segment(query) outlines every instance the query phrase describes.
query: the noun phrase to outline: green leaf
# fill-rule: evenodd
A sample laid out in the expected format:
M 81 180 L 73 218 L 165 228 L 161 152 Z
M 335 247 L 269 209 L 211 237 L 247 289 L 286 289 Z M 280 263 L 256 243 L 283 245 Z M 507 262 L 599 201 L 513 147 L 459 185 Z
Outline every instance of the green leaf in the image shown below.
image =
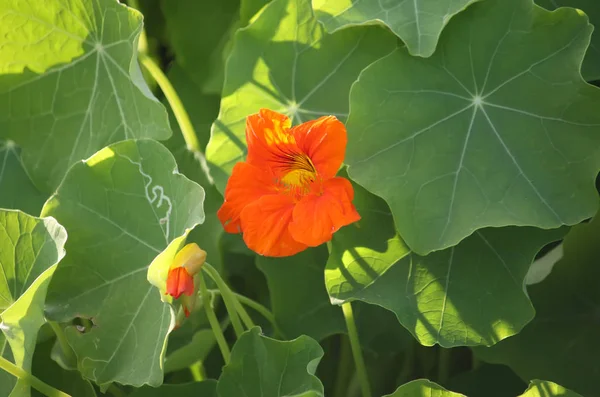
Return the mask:
M 428 346 L 438 343 L 445 347 L 468 345 L 491 345 L 520 331 L 534 316 L 534 310 L 525 291 L 524 282 L 529 266 L 539 249 L 550 242 L 561 238 L 566 230 L 560 229 L 547 231 L 531 228 L 491 228 L 478 231 L 455 247 L 432 253 L 424 257 L 410 252 L 395 232 L 392 218 L 386 203 L 355 184 L 355 205 L 362 218 L 357 227 L 352 225 L 337 232 L 332 239 L 332 248 L 325 272 L 326 286 L 332 301 L 337 304 L 356 299 L 381 306 L 394 312 L 402 325 L 410 331 L 421 344 Z
M 224 62 L 222 55 L 224 46 L 229 40 L 232 33 L 230 26 L 238 18 L 240 1 L 236 0 L 205 1 L 189 0 L 179 0 L 175 2 L 168 0 L 162 0 L 161 4 L 167 26 L 167 34 L 178 63 L 190 76 L 197 85 L 202 87 L 209 77 L 214 74 L 220 74 L 220 84 L 216 84 L 219 93 L 222 85 Z
M 490 226 L 535 226 L 546 229 L 575 224 L 593 215 L 598 207 L 594 182 L 599 169 L 600 91 L 582 81 L 579 68 L 592 28 L 585 16 L 573 9 L 561 9 L 551 13 L 533 5 L 532 0 L 487 0 L 475 4 L 455 17 L 446 29 L 435 54 L 427 59 L 411 57 L 405 49 L 399 49 L 365 69 L 352 89 L 350 100 L 352 110 L 347 126 L 349 133 L 347 156 L 350 177 L 386 201 L 390 206 L 400 235 L 415 252 L 422 255 L 453 246 L 478 229 Z
M 43 7 L 18 0 L 8 0 L 0 4 L 0 18 L 3 22 L 0 27 L 0 134 L 17 142 L 22 148 L 23 163 L 34 184 L 44 191 L 54 191 L 71 165 L 113 142 L 131 138 L 146 138 L 165 139 L 171 136 L 165 110 L 149 91 L 141 75 L 135 51 L 142 26 L 142 15 L 113 0 L 75 0 L 67 3 L 59 0 L 45 1 Z
M 441 32 L 452 17 L 462 11 L 471 4 L 480 0 L 446 0 L 438 1 L 416 0 L 412 1 L 394 0 L 382 2 L 377 0 L 313 0 L 313 5 L 316 14 L 329 32 L 334 32 L 340 29 L 351 26 L 382 23 L 388 27 L 403 40 L 410 54 L 416 56 L 428 57 L 432 55 L 436 48 Z
M 496 397 L 517 396 L 527 386 L 508 366 L 482 363 L 472 370 L 467 372 L 463 372 L 456 375 L 449 379 L 447 385 L 449 389 L 462 393 L 470 397 Z
M 190 342 L 182 347 L 172 352 L 166 359 L 164 365 L 165 374 L 166 373 L 172 372 L 184 369 L 199 361 L 203 361 L 208 355 L 211 350 L 215 345 L 216 342 L 213 331 L 209 329 L 202 329 L 194 334 Z
M 596 395 L 598 390 L 598 382 L 588 374 L 600 372 L 600 345 L 598 341 L 598 301 L 600 294 L 597 283 L 600 272 L 598 261 L 600 257 L 600 247 L 598 243 L 600 232 L 600 216 L 596 216 L 592 222 L 574 227 L 564 240 L 564 257 L 556 264 L 548 277 L 541 282 L 528 287 L 528 292 L 536 311 L 535 319 L 519 334 L 506 340 L 491 348 L 474 350 L 484 361 L 507 364 L 523 379 L 551 379 L 583 395 Z
M 258 267 L 266 276 L 270 294 L 272 311 L 280 328 L 286 337 L 290 338 L 306 335 L 319 341 L 331 335 L 345 332 L 346 328 L 343 316 L 339 307 L 332 306 L 328 298 L 323 279 L 324 266 L 327 260 L 327 249 L 325 245 L 315 248 L 309 249 L 291 257 L 279 258 L 271 258 L 257 255 L 256 263 Z
M 323 355 L 323 350 L 316 341 L 306 336 L 302 336 L 290 341 L 278 341 L 261 335 L 260 328 L 256 326 L 242 335 L 233 347 L 230 363 L 224 367 L 218 382 L 217 389 L 219 397 L 239 397 L 241 391 L 245 397 L 269 396 L 273 397 L 296 396 L 323 396 L 323 386 L 319 380 L 314 374 L 318 364 Z
M 187 397 L 217 397 L 216 387 L 217 383 L 215 380 L 204 380 L 206 381 L 183 384 L 165 384 L 158 388 L 153 388 L 146 386 L 136 390 L 128 397 L 162 397 L 166 396 Z
M 587 50 L 582 66 L 582 76 L 588 81 L 600 80 L 600 34 L 597 30 L 600 26 L 600 4 L 595 0 L 534 0 L 537 4 L 549 10 L 553 10 L 559 7 L 573 7 L 583 10 L 588 16 L 591 22 L 596 28 L 591 37 L 591 43 Z
M 520 397 L 577 397 L 581 397 L 580 395 L 569 390 L 555 383 L 547 381 L 533 380 L 527 390 Z
M 0 208 L 8 208 L 21 210 L 27 213 L 38 214 L 40 211 L 46 198 L 31 182 L 21 162 L 20 151 L 13 141 L 4 141 L 0 140 Z
M 202 206 L 204 195 L 202 188 L 177 172 L 175 161 L 166 148 L 153 140 L 130 140 L 114 144 L 100 151 L 90 158 L 73 166 L 56 192 L 44 206 L 42 213 L 53 216 L 63 222 L 70 234 L 66 257 L 57 271 L 51 287 L 47 304 L 47 315 L 56 321 L 65 322 L 77 317 L 90 318 L 94 325 L 88 332 L 81 333 L 74 327 L 67 328 L 67 337 L 78 358 L 78 369 L 86 377 L 101 385 L 115 382 L 140 386 L 146 383 L 156 387 L 162 383 L 162 362 L 166 337 L 172 326 L 173 318 L 169 305 L 162 303 L 160 293 L 147 280 L 148 265 L 170 244 L 177 244 L 178 238 L 204 219 Z
M 449 391 L 435 383 L 425 379 L 419 379 L 407 383 L 399 387 L 394 393 L 384 396 L 385 397 L 416 397 L 420 396 L 425 397 L 466 397 L 462 394 L 456 393 Z
M 49 283 L 56 269 L 56 264 L 64 257 L 64 247 L 67 236 L 65 229 L 53 218 L 37 218 L 18 211 L 0 210 L 0 265 L 2 269 L 0 276 L 0 328 L 10 347 L 14 363 L 30 373 L 39 328 L 45 323 L 44 312 L 44 303 Z M 30 392 L 28 383 L 19 380 L 10 396 L 29 396 Z
M 379 27 L 364 27 L 345 30 L 329 36 L 313 15 L 310 0 L 275 0 L 267 5 L 249 26 L 237 32 L 231 54 L 226 65 L 225 80 L 219 117 L 212 127 L 211 139 L 207 148 L 207 159 L 216 166 L 211 169 L 219 191 L 223 192 L 229 174 L 235 163 L 244 159 L 246 151 L 245 136 L 245 118 L 261 108 L 268 108 L 291 116 L 295 124 L 324 115 L 333 114 L 344 121 L 348 112 L 348 92 L 361 70 L 375 60 L 390 52 L 396 45 L 393 35 Z

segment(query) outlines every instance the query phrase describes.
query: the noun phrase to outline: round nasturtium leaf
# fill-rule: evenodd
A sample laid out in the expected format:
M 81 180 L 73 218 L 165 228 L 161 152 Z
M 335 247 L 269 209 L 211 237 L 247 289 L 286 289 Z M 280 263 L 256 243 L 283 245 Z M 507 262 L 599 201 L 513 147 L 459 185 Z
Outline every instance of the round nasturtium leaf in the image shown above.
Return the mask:
M 555 264 L 549 276 L 539 283 L 528 286 L 528 292 L 536 311 L 535 319 L 524 328 L 522 332 L 490 348 L 478 348 L 474 350 L 477 356 L 488 362 L 504 364 L 510 366 L 522 379 L 551 379 L 572 390 L 586 396 L 596 395 L 598 391 L 598 379 L 590 374 L 600 373 L 600 344 L 598 340 L 599 325 L 598 320 L 600 293 L 598 282 L 600 275 L 600 268 L 598 260 L 600 256 L 600 218 L 598 214 L 591 222 L 573 227 L 570 233 L 564 238 L 564 257 Z
M 245 133 L 246 117 L 262 108 L 268 108 L 286 114 L 296 124 L 325 115 L 334 115 L 344 121 L 348 113 L 348 96 L 350 87 L 364 68 L 377 59 L 390 52 L 396 45 L 396 37 L 379 27 L 363 27 L 341 31 L 332 35 L 326 34 L 322 26 L 313 15 L 310 0 L 275 0 L 266 6 L 249 26 L 238 31 L 226 68 L 224 85 L 219 116 L 213 125 L 209 144 L 207 148 L 207 158 L 212 166 L 211 171 L 218 189 L 223 192 L 229 174 L 236 162 L 244 160 L 246 152 Z
M 580 395 L 557 384 L 549 381 L 533 380 L 530 384 L 527 390 L 521 395 L 518 397 L 581 397 Z
M 591 41 L 586 53 L 582 66 L 582 76 L 588 81 L 600 80 L 600 32 L 597 31 L 600 29 L 600 2 L 596 0 L 535 0 L 535 3 L 549 10 L 553 10 L 559 7 L 572 7 L 580 9 L 586 13 L 590 19 L 590 23 L 594 25 L 595 29 L 591 37 Z
M 230 363 L 225 366 L 217 384 L 217 390 L 219 397 L 260 397 L 264 396 L 277 397 L 295 396 L 322 397 L 324 392 L 322 383 L 314 374 L 323 355 L 323 351 L 320 345 L 314 340 L 307 336 L 302 336 L 289 341 L 280 341 L 269 338 L 262 335 L 258 326 L 245 332 L 237 341 L 232 349 Z
M 519 332 L 534 316 L 534 310 L 525 290 L 524 281 L 530 264 L 541 247 L 564 236 L 566 229 L 547 230 L 511 227 L 479 230 L 456 246 L 424 256 L 412 253 L 395 231 L 392 217 L 384 201 L 355 185 L 355 205 L 362 218 L 357 225 L 351 225 L 338 231 L 332 239 L 332 248 L 325 272 L 326 287 L 333 303 L 358 300 L 381 306 L 393 312 L 404 327 L 408 329 L 421 344 L 429 346 L 437 343 L 445 347 L 472 345 L 492 345 Z
M 441 33 L 452 17 L 462 11 L 471 4 L 479 0 L 409 0 L 312 0 L 313 7 L 317 16 L 328 31 L 332 32 L 350 26 L 380 23 L 384 24 L 403 40 L 410 54 L 416 56 L 428 57 L 434 53 Z
M 87 160 L 75 164 L 69 171 L 57 191 L 47 202 L 41 213 L 51 215 L 64 224 L 69 234 L 66 257 L 58 268 L 49 290 L 46 308 L 47 316 L 54 321 L 66 322 L 78 317 L 89 319 L 94 326 L 82 333 L 72 326 L 66 329 L 67 337 L 78 359 L 78 370 L 86 377 L 101 385 L 115 382 L 140 386 L 146 383 L 156 387 L 163 382 L 162 361 L 167 334 L 172 326 L 173 316 L 168 304 L 161 302 L 160 292 L 147 279 L 148 267 L 153 260 L 173 253 L 173 246 L 183 244 L 182 237 L 192 228 L 204 220 L 203 204 L 204 194 L 202 187 L 178 173 L 174 159 L 167 149 L 158 142 L 150 140 L 127 140 L 106 147 Z M 160 255 L 168 246 L 170 251 Z
M 384 396 L 385 397 L 414 397 L 418 396 L 439 397 L 467 397 L 462 394 L 449 391 L 437 384 L 426 379 L 419 379 L 407 383 L 399 387 L 394 393 Z
M 409 247 L 421 255 L 453 246 L 478 229 L 489 226 L 534 226 L 548 229 L 575 224 L 594 215 L 598 206 L 594 182 L 600 166 L 600 90 L 582 81 L 579 69 L 592 29 L 585 14 L 573 9 L 563 8 L 551 13 L 533 4 L 531 0 L 487 0 L 474 4 L 451 20 L 443 34 L 435 55 L 425 59 L 411 56 L 403 48 L 376 62 L 363 71 L 351 92 L 351 112 L 347 125 L 349 136 L 346 160 L 350 177 L 390 204 L 397 228 Z
M 0 111 L 0 136 L 14 140 L 22 149 L 23 164 L 36 186 L 49 193 L 54 191 L 71 165 L 77 161 L 88 157 L 106 145 L 123 139 L 138 138 L 167 139 L 171 134 L 165 109 L 152 95 L 142 77 L 136 54 L 138 37 L 142 29 L 142 15 L 114 0 L 47 0 L 42 5 L 20 0 L 5 0 L 0 5 Z
M 65 229 L 53 218 L 37 218 L 18 211 L 0 209 L 0 355 L 4 357 L 7 350 L 13 355 L 8 359 L 27 372 L 31 372 L 33 357 L 39 329 L 45 323 L 44 306 L 48 286 L 56 269 L 56 265 L 65 255 L 64 247 L 67 236 Z M 8 379 L 9 384 L 0 386 L 0 391 L 9 392 L 12 388 L 11 396 L 27 396 L 30 392 L 30 383 L 25 380 L 18 380 L 13 388 L 14 379 Z

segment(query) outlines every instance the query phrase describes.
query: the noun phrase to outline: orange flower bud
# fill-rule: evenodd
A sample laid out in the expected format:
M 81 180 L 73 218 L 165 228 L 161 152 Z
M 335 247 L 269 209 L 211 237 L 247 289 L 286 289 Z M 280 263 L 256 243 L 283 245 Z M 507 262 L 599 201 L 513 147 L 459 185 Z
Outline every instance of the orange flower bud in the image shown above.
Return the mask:
M 194 287 L 193 276 L 189 274 L 185 267 L 178 267 L 172 268 L 169 272 L 167 279 L 167 284 L 166 293 L 176 299 L 178 299 L 182 293 L 188 296 L 194 295 Z

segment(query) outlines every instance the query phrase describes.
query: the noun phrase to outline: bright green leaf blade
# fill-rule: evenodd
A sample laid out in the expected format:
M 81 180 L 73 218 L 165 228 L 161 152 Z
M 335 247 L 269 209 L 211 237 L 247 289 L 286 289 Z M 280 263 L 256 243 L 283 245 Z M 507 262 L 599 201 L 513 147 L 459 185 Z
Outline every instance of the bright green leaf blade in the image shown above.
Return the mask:
M 437 343 L 445 347 L 468 345 L 491 345 L 520 331 L 533 317 L 534 311 L 525 291 L 524 280 L 531 262 L 541 247 L 562 237 L 566 230 L 562 229 L 546 231 L 532 228 L 492 228 L 478 231 L 455 247 L 422 257 L 411 253 L 394 231 L 393 221 L 386 203 L 355 184 L 355 204 L 362 218 L 357 227 L 352 225 L 337 232 L 332 239 L 332 249 L 325 273 L 326 286 L 332 301 L 338 303 L 356 299 L 381 306 L 395 313 L 400 323 L 412 333 L 421 344 L 429 346 Z
M 412 381 L 401 386 L 393 393 L 383 397 L 466 397 L 463 395 L 449 391 L 435 383 L 425 379 L 420 379 Z
M 113 381 L 140 386 L 146 383 L 157 387 L 162 381 L 162 359 L 166 336 L 171 327 L 172 317 L 169 305 L 162 303 L 158 291 L 147 280 L 146 275 L 149 264 L 175 239 L 205 219 L 202 207 L 204 193 L 201 187 L 177 172 L 175 161 L 166 148 L 152 140 L 130 140 L 114 144 L 100 151 L 86 161 L 77 163 L 71 168 L 57 192 L 45 205 L 42 213 L 51 215 L 63 222 L 70 234 L 66 258 L 57 271 L 50 290 L 46 314 L 54 320 L 64 322 L 77 317 L 91 318 L 95 326 L 89 332 L 80 333 L 73 327 L 67 329 L 67 336 L 78 358 L 78 368 L 84 376 L 102 385 Z
M 143 387 L 134 391 L 129 397 L 163 397 L 167 396 L 186 397 L 217 397 L 216 387 L 217 383 L 215 380 L 204 380 L 206 381 L 183 384 L 165 384 L 158 388 Z
M 254 397 L 265 396 L 276 397 L 308 395 L 323 396 L 323 386 L 318 378 L 314 376 L 317 366 L 323 355 L 323 350 L 316 341 L 306 336 L 302 336 L 290 341 L 278 341 L 261 335 L 260 328 L 256 326 L 242 335 L 233 347 L 230 363 L 224 367 L 218 382 L 217 389 L 219 397 L 238 397 L 242 394 L 246 397 Z
M 393 32 L 403 40 L 410 54 L 416 56 L 428 57 L 432 55 L 436 48 L 441 32 L 452 17 L 462 11 L 471 4 L 480 0 L 445 0 L 439 1 L 417 0 L 412 1 L 400 0 L 383 1 L 375 0 L 312 0 L 315 13 L 328 31 L 333 32 L 346 27 L 360 25 L 382 23 L 389 27 Z
M 64 256 L 64 247 L 67 237 L 65 229 L 53 218 L 37 218 L 18 211 L 0 210 L 0 264 L 2 271 L 0 275 L 0 308 L 1 330 L 10 346 L 14 364 L 31 373 L 31 366 L 39 329 L 45 323 L 44 312 L 44 303 L 48 286 L 58 263 Z M 19 380 L 10 396 L 30 396 L 29 384 Z
M 532 380 L 527 390 L 521 395 L 518 397 L 581 397 L 580 395 L 565 388 L 555 383 L 548 381 Z
M 44 202 L 47 197 L 38 190 L 31 182 L 21 162 L 20 151 L 16 145 L 11 141 L 4 141 L 0 140 L 0 208 L 18 209 L 31 214 L 38 214 L 43 206 Z
M 574 227 L 564 240 L 564 257 L 556 264 L 548 277 L 540 283 L 529 286 L 528 291 L 536 311 L 535 318 L 520 334 L 506 340 L 493 347 L 485 349 L 480 348 L 474 350 L 484 361 L 507 364 L 523 379 L 551 379 L 583 395 L 595 395 L 598 391 L 598 381 L 589 375 L 600 371 L 600 345 L 598 341 L 598 300 L 600 293 L 597 284 L 600 273 L 598 262 L 600 255 L 600 246 L 597 241 L 600 234 L 600 215 L 591 222 Z
M 390 52 L 396 45 L 394 36 L 379 27 L 366 27 L 345 30 L 328 36 L 312 14 L 310 0 L 275 0 L 266 6 L 252 24 L 237 32 L 232 52 L 226 66 L 226 75 L 219 117 L 212 127 L 211 139 L 207 148 L 207 159 L 215 165 L 212 170 L 218 189 L 223 192 L 229 174 L 235 163 L 244 159 L 246 151 L 245 134 L 245 118 L 261 108 L 268 108 L 291 116 L 295 124 L 324 115 L 333 114 L 344 121 L 348 112 L 348 92 L 361 70 L 375 60 Z
M 594 33 L 592 34 L 590 46 L 588 48 L 582 66 L 582 76 L 588 81 L 600 80 L 600 32 L 597 31 L 600 26 L 600 4 L 595 0 L 534 0 L 537 4 L 549 10 L 553 10 L 558 7 L 573 7 L 583 10 L 588 16 L 591 22 L 595 27 Z
M 332 306 L 327 295 L 323 280 L 323 270 L 327 257 L 327 250 L 325 246 L 320 246 L 290 257 L 282 258 L 273 258 L 258 256 L 256 262 L 258 267 L 266 276 L 270 294 L 272 310 L 277 322 L 283 333 L 287 338 L 291 338 L 306 335 L 319 341 L 331 335 L 345 332 L 346 328 L 340 307 Z
M 149 91 L 141 75 L 135 52 L 142 25 L 142 15 L 113 0 L 101 0 L 45 1 L 43 7 L 19 0 L 8 0 L 0 4 L 0 18 L 3 22 L 0 27 L 0 134 L 19 143 L 22 148 L 23 163 L 36 186 L 45 191 L 54 191 L 71 165 L 113 142 L 131 138 L 145 138 L 165 139 L 171 136 L 165 110 Z
M 548 229 L 577 223 L 593 215 L 598 207 L 594 182 L 600 166 L 600 112 L 600 90 L 584 83 L 578 69 L 592 29 L 585 16 L 572 9 L 561 9 L 553 13 L 534 6 L 531 0 L 487 0 L 475 4 L 455 17 L 446 29 L 436 53 L 428 59 L 412 57 L 403 48 L 367 67 L 351 91 L 351 114 L 348 121 L 349 140 L 346 160 L 351 178 L 388 202 L 401 235 L 413 250 L 421 255 L 453 246 L 478 229 L 489 226 L 534 226 Z

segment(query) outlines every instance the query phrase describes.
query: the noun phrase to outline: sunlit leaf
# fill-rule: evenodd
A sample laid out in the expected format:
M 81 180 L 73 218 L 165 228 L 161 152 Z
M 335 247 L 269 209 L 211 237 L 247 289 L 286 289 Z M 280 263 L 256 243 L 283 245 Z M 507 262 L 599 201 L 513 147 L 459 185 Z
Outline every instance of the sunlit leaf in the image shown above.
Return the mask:
M 573 7 L 583 10 L 588 16 L 591 22 L 595 27 L 594 33 L 592 34 L 590 46 L 588 47 L 587 52 L 582 65 L 582 72 L 583 76 L 587 81 L 600 80 L 600 33 L 597 31 L 600 26 L 600 3 L 595 0 L 535 0 L 535 3 L 549 10 L 553 10 L 559 7 Z
M 13 362 L 30 373 L 39 328 L 45 323 L 44 312 L 44 303 L 49 283 L 56 269 L 56 265 L 64 255 L 64 247 L 67 236 L 65 229 L 52 218 L 36 218 L 18 211 L 0 210 L 0 317 L 1 321 L 0 329 L 4 335 L 0 340 L 2 354 L 6 348 L 5 343 L 9 343 Z M 10 395 L 15 396 L 30 396 L 29 382 L 19 380 Z
M 600 290 L 597 286 L 600 269 L 597 262 L 600 255 L 600 246 L 597 241 L 600 234 L 600 215 L 591 222 L 574 227 L 566 237 L 564 243 L 564 257 L 556 264 L 548 277 L 540 283 L 529 286 L 528 291 L 536 311 L 535 319 L 519 334 L 491 348 L 474 350 L 485 361 L 507 364 L 523 379 L 551 379 L 572 390 L 585 395 L 596 395 L 598 390 L 598 382 L 589 374 L 600 373 L 600 362 L 597 358 L 600 354 L 600 345 L 598 341 L 598 321 Z
M 555 383 L 548 381 L 533 380 L 530 384 L 527 390 L 521 395 L 518 397 L 581 397 L 580 395 L 565 388 Z
M 302 336 L 290 341 L 279 341 L 262 336 L 259 328 L 255 327 L 243 334 L 236 343 L 232 351 L 230 363 L 223 368 L 223 373 L 219 379 L 217 389 L 219 397 L 238 397 L 242 395 L 249 397 L 269 396 L 276 397 L 308 395 L 306 396 L 323 397 L 323 386 L 318 378 L 314 376 L 318 364 L 324 352 L 317 342 L 306 336 Z
M 582 81 L 579 68 L 592 28 L 585 16 L 573 9 L 564 8 L 551 13 L 533 5 L 532 0 L 486 0 L 473 5 L 453 19 L 445 30 L 436 53 L 428 59 L 411 57 L 405 49 L 400 49 L 367 67 L 351 91 L 351 113 L 347 125 L 349 136 L 346 160 L 351 178 L 388 202 L 401 235 L 414 252 L 424 254 L 453 246 L 482 227 L 511 225 L 550 228 L 575 224 L 593 215 L 598 207 L 594 181 L 600 167 L 600 90 Z
M 4 141 L 0 140 L 0 208 L 18 209 L 30 214 L 39 214 L 44 202 L 47 197 L 36 188 L 29 179 L 21 161 L 20 152 L 19 148 L 11 141 Z
M 161 302 L 159 291 L 146 280 L 147 267 L 168 245 L 204 219 L 202 206 L 204 193 L 200 186 L 176 172 L 175 161 L 166 148 L 152 140 L 129 140 L 112 145 L 100 151 L 89 159 L 74 165 L 57 191 L 45 205 L 42 214 L 53 216 L 65 225 L 70 237 L 64 261 L 58 269 L 50 289 L 46 315 L 57 321 L 65 322 L 77 317 L 91 319 L 93 326 L 87 332 L 81 333 L 74 327 L 67 328 L 67 336 L 78 358 L 78 368 L 84 376 L 100 384 L 107 384 L 112 381 L 140 386 L 145 383 L 155 386 L 161 385 L 163 376 L 161 365 L 166 336 L 172 325 L 172 315 L 168 305 Z
M 411 253 L 395 231 L 391 214 L 384 201 L 355 184 L 355 204 L 362 218 L 357 227 L 352 225 L 337 232 L 332 241 L 332 249 L 325 273 L 326 287 L 334 304 L 357 299 L 384 307 L 394 312 L 402 324 L 423 344 L 428 346 L 437 343 L 445 347 L 468 345 L 491 345 L 520 331 L 534 316 L 533 307 L 525 291 L 524 282 L 529 266 L 539 249 L 549 242 L 560 239 L 566 230 L 562 229 L 546 231 L 532 228 L 491 228 L 478 231 L 455 247 L 423 256 Z
M 379 0 L 313 0 L 313 6 L 318 17 L 328 31 L 332 32 L 349 26 L 382 23 L 387 26 L 404 41 L 411 55 L 427 57 L 433 54 L 443 29 L 452 17 L 477 0 L 443 0 L 439 1 L 417 0 L 412 1 L 400 0 L 388 0 L 383 2 Z
M 144 137 L 166 140 L 170 135 L 165 109 L 151 94 L 141 76 L 135 51 L 142 26 L 142 15 L 113 0 L 75 0 L 67 2 L 59 0 L 44 1 L 43 6 L 20 0 L 7 0 L 0 5 L 0 120 L 0 135 L 15 141 L 22 149 L 22 159 L 28 173 L 40 189 L 51 192 L 56 188 L 71 165 L 81 159 L 86 158 L 106 145 L 123 139 Z
M 364 27 L 342 31 L 329 36 L 313 15 L 310 0 L 275 0 L 264 8 L 254 22 L 236 34 L 234 45 L 226 66 L 225 80 L 219 117 L 212 127 L 211 139 L 207 148 L 207 159 L 215 165 L 212 170 L 218 189 L 223 191 L 229 174 L 235 163 L 244 159 L 246 151 L 245 134 L 245 123 L 246 117 L 264 107 L 290 115 L 295 124 L 324 115 L 332 114 L 345 121 L 348 111 L 348 92 L 361 70 L 375 60 L 390 52 L 396 46 L 394 36 L 380 27 Z
M 425 379 L 421 379 L 412 381 L 401 386 L 393 393 L 383 397 L 466 397 L 462 394 L 456 393 L 449 391 L 435 383 Z

